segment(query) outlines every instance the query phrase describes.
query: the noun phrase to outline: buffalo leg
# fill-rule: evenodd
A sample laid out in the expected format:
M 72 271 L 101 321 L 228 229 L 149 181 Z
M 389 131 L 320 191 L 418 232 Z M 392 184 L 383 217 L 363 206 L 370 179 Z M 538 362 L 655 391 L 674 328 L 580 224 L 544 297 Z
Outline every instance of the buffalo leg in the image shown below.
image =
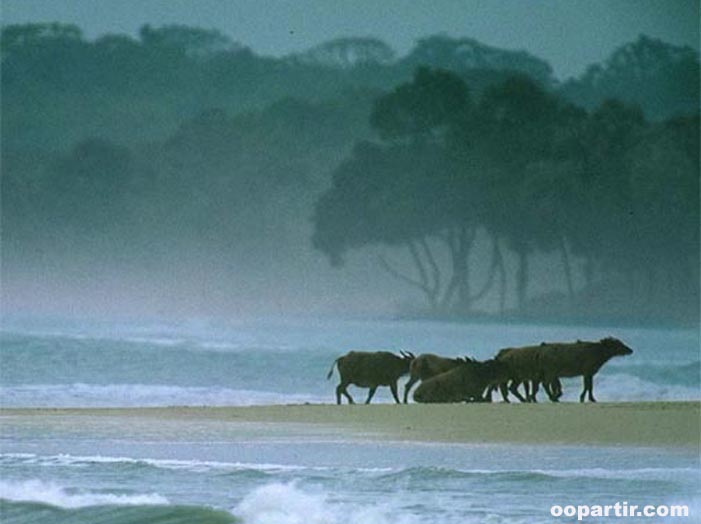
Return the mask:
M 583 388 L 582 392 L 580 396 L 580 403 L 582 403 L 585 401 L 585 397 L 588 391 L 588 387 L 587 376 L 583 376 Z
M 527 400 L 522 396 L 518 390 L 519 382 L 515 380 L 512 380 L 509 386 L 509 391 L 513 394 L 518 398 L 520 402 L 527 402 Z
M 552 397 L 553 402 L 559 402 L 559 400 L 563 393 L 562 392 L 562 384 L 560 380 L 556 377 L 551 383 L 551 389 L 553 393 L 553 399 Z
M 588 390 L 588 397 L 591 402 L 596 402 L 596 401 L 593 395 L 593 377 L 592 375 L 588 375 L 584 377 L 585 387 L 585 389 Z
M 486 387 L 482 392 L 477 398 L 477 402 L 486 402 L 491 403 L 492 401 L 492 396 L 493 386 L 489 385 L 491 386 Z
M 504 402 L 506 403 L 510 403 L 510 402 L 508 398 L 508 390 L 507 383 L 500 383 L 499 385 L 499 389 L 502 396 Z
M 370 388 L 368 396 L 366 400 L 365 404 L 370 404 L 371 400 L 373 397 L 377 389 L 377 386 L 375 386 Z
M 390 388 L 393 396 L 397 404 L 401 404 L 398 394 L 397 385 L 396 381 L 395 383 L 390 384 Z
M 343 394 L 348 400 L 349 404 L 354 404 L 354 400 L 347 391 L 348 384 L 342 382 L 336 387 L 337 404 L 341 405 L 341 395 Z
M 555 379 L 555 381 L 550 381 L 544 380 L 543 383 L 543 387 L 547 394 L 549 399 L 553 402 L 558 402 L 558 397 L 556 389 L 556 382 L 559 383 L 559 379 Z
M 418 380 L 418 377 L 413 377 L 413 375 L 407 383 L 406 382 L 404 393 L 404 403 L 406 404 L 408 403 L 408 399 L 409 391 Z
M 554 395 L 551 385 L 548 381 L 544 379 L 542 385 L 543 383 L 543 388 L 547 395 L 550 400 L 553 401 Z

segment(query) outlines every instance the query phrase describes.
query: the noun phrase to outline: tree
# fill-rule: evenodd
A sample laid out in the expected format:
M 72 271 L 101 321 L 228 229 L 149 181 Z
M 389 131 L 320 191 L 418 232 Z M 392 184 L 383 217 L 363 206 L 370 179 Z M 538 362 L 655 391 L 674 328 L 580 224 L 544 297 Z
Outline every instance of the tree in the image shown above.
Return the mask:
M 133 218 L 133 193 L 135 181 L 144 177 L 128 149 L 104 140 L 95 138 L 80 143 L 68 154 L 62 156 L 50 164 L 46 179 L 37 198 L 41 210 L 43 222 L 42 229 L 50 243 L 60 239 L 60 243 L 55 245 L 60 252 L 71 253 L 78 259 L 82 253 L 91 253 L 107 257 L 111 254 L 119 256 L 126 255 L 125 250 L 115 254 L 113 245 L 123 245 L 128 237 Z
M 675 116 L 699 112 L 699 53 L 688 46 L 676 46 L 642 35 L 634 42 L 628 43 L 615 50 L 604 64 L 595 64 L 589 67 L 581 77 L 567 81 L 560 90 L 565 97 L 592 110 L 602 104 L 605 100 L 615 98 L 641 107 L 649 119 L 658 121 Z
M 469 38 L 461 38 L 457 39 L 444 35 L 439 34 L 420 39 L 410 53 L 400 62 L 406 67 L 413 69 L 422 66 L 439 68 L 461 74 L 471 70 L 502 70 L 507 71 L 511 74 L 521 74 L 532 78 L 541 85 L 548 87 L 552 85 L 554 80 L 551 66 L 546 62 L 523 51 L 513 51 L 500 49 L 488 46 Z
M 569 173 L 560 169 L 545 169 L 547 162 L 554 161 L 562 149 L 558 137 L 567 135 L 561 131 L 571 126 L 573 121 L 581 117 L 577 111 L 547 92 L 531 79 L 523 76 L 514 76 L 486 91 L 478 104 L 475 118 L 464 123 L 457 141 L 457 147 L 468 142 L 468 155 L 484 157 L 493 167 L 489 174 L 491 179 L 481 181 L 485 202 L 484 223 L 497 242 L 502 237 L 517 256 L 516 292 L 518 309 L 524 309 L 527 297 L 529 274 L 529 255 L 539 247 L 558 245 L 562 251 L 566 275 L 570 270 L 562 232 L 556 233 L 543 228 L 543 220 L 537 220 L 540 207 L 540 183 L 531 179 L 543 176 L 551 179 L 555 175 L 568 178 Z M 556 241 L 547 237 L 555 235 Z
M 442 228 L 444 219 L 439 200 L 431 200 L 430 195 L 434 193 L 431 176 L 445 160 L 441 150 L 435 148 L 418 150 L 402 145 L 384 146 L 368 143 L 358 143 L 351 156 L 334 172 L 332 186 L 316 203 L 313 219 L 315 229 L 312 239 L 314 247 L 328 255 L 332 265 L 340 266 L 347 251 L 369 245 L 405 246 L 409 253 L 418 277 L 407 276 L 380 257 L 380 265 L 400 280 L 421 290 L 432 308 L 438 307 L 441 282 L 440 275 L 426 238 Z
M 446 149 L 446 141 L 452 127 L 462 118 L 469 118 L 471 103 L 468 89 L 460 79 L 451 73 L 420 68 L 416 73 L 412 82 L 402 85 L 376 101 L 370 121 L 386 142 L 382 145 L 360 144 L 351 156 L 334 174 L 332 187 L 317 203 L 314 219 L 315 226 L 314 245 L 327 254 L 334 265 L 339 264 L 345 251 L 371 244 L 406 245 L 416 276 L 410 276 L 381 256 L 380 265 L 396 278 L 421 290 L 433 311 L 469 311 L 473 302 L 485 293 L 471 294 L 468 258 L 479 227 L 476 196 L 459 178 L 461 174 L 469 178 L 473 173 L 456 171 L 455 160 Z M 447 279 L 439 261 L 444 258 L 448 260 Z M 446 256 L 436 254 L 439 246 Z
M 415 142 L 422 142 L 441 139 L 446 129 L 471 110 L 471 103 L 469 90 L 462 80 L 454 74 L 439 70 L 432 70 L 422 66 L 416 72 L 412 82 L 400 85 L 391 92 L 377 99 L 369 122 L 384 140 L 411 140 Z
M 377 38 L 356 38 L 338 38 L 321 44 L 295 57 L 298 61 L 340 68 L 350 68 L 356 66 L 379 65 L 387 65 L 394 61 L 395 54 L 391 47 Z
M 231 51 L 242 47 L 217 30 L 208 30 L 175 24 L 154 28 L 147 24 L 140 28 L 139 35 L 143 44 L 148 47 L 156 47 L 176 49 L 191 57 L 203 57 L 225 51 Z

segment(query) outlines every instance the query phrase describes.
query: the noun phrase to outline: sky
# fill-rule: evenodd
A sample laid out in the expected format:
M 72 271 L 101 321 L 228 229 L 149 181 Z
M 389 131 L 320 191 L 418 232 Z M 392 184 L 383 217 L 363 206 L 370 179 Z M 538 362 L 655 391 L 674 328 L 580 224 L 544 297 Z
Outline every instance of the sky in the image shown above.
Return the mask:
M 125 33 L 135 35 L 143 24 L 159 25 L 178 24 L 217 29 L 260 54 L 278 56 L 304 50 L 325 41 L 342 36 L 371 36 L 380 38 L 389 44 L 401 55 L 407 53 L 418 38 L 439 33 L 455 37 L 470 37 L 486 44 L 502 48 L 527 51 L 550 62 L 559 79 L 580 74 L 589 64 L 603 61 L 615 48 L 644 34 L 676 44 L 699 48 L 699 0 L 354 0 L 350 1 L 332 0 L 0 0 L 2 24 L 54 21 L 77 24 L 90 39 L 106 33 Z

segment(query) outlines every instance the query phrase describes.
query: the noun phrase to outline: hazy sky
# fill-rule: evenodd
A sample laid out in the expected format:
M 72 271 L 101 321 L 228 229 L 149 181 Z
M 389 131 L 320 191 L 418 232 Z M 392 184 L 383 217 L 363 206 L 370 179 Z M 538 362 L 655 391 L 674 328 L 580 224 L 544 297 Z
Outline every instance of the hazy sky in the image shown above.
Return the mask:
M 699 47 L 699 0 L 343 0 L 0 0 L 3 24 L 36 21 L 56 21 L 76 23 L 92 38 L 107 32 L 136 33 L 141 25 L 183 24 L 218 29 L 261 54 L 280 55 L 304 49 L 338 36 L 376 36 L 386 41 L 400 54 L 406 53 L 417 38 L 441 32 L 454 36 L 467 36 L 497 47 L 526 50 L 549 61 L 560 78 L 580 73 L 588 64 L 603 60 L 616 46 L 634 39 L 642 33 L 674 43 Z

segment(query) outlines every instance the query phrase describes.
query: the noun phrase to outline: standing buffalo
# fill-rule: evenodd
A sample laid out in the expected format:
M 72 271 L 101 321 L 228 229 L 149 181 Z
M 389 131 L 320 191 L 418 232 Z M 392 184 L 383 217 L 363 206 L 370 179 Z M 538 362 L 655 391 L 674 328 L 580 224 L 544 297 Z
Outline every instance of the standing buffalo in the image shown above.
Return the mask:
M 504 363 L 508 369 L 508 377 L 510 381 L 508 390 L 522 402 L 534 401 L 536 391 L 529 391 L 529 382 L 533 384 L 532 390 L 536 390 L 538 382 L 542 379 L 542 371 L 540 365 L 540 352 L 541 346 L 531 346 L 519 348 L 508 348 L 500 350 L 496 356 L 497 360 Z M 505 381 L 500 387 L 504 401 L 508 403 L 508 398 Z M 518 391 L 518 387 L 522 382 L 524 385 L 526 395 L 525 399 Z
M 337 404 L 341 404 L 341 394 L 345 395 L 351 405 L 355 402 L 347 391 L 347 387 L 352 384 L 360 387 L 371 388 L 365 403 L 369 404 L 378 386 L 389 386 L 396 403 L 400 403 L 397 391 L 397 382 L 399 378 L 409 372 L 410 365 L 415 357 L 411 352 L 400 352 L 401 357 L 385 351 L 377 352 L 362 352 L 352 351 L 334 361 L 328 374 L 327 379 L 331 378 L 335 364 L 337 366 L 340 377 L 340 382 L 336 389 Z
M 469 401 L 485 401 L 484 392 L 490 385 L 504 382 L 508 375 L 508 367 L 503 363 L 494 359 L 482 362 L 466 359 L 464 362 L 448 371 L 422 382 L 413 395 L 414 400 L 421 403 L 440 403 Z
M 543 374 L 541 362 L 543 348 L 548 345 L 544 342 L 537 346 L 530 346 L 518 348 L 508 348 L 500 350 L 495 358 L 508 365 L 510 384 L 504 383 L 499 385 L 504 402 L 508 402 L 508 392 L 510 392 L 522 402 L 537 402 L 536 397 Z M 559 379 L 555 379 L 552 384 L 544 385 L 551 400 L 556 401 L 562 393 Z M 525 392 L 524 398 L 518 390 L 519 384 L 523 384 Z M 494 387 L 489 392 L 490 397 Z
M 452 369 L 457 366 L 466 361 L 465 358 L 446 358 L 427 353 L 428 354 L 422 354 L 417 357 L 411 362 L 410 371 L 410 380 L 405 384 L 404 399 L 405 405 L 408 400 L 408 395 L 412 386 L 419 380 L 424 381 Z
M 502 349 L 495 358 L 507 365 L 510 382 L 509 391 L 522 401 L 534 401 L 540 383 L 542 383 L 551 401 L 557 402 L 562 393 L 560 378 L 580 376 L 584 376 L 584 389 L 580 396 L 580 402 L 584 401 L 585 395 L 589 393 L 589 400 L 595 402 L 593 395 L 593 377 L 604 364 L 614 356 L 630 355 L 632 351 L 619 340 L 612 338 L 606 338 L 596 342 L 554 343 L 542 343 L 538 346 Z M 524 383 L 526 388 L 526 398 L 522 397 L 517 389 L 520 383 Z M 505 383 L 500 386 L 504 400 L 508 402 Z M 532 383 L 532 390 L 528 391 L 528 382 Z
M 557 378 L 583 376 L 583 390 L 580 396 L 580 402 L 584 402 L 587 392 L 590 402 L 596 402 L 593 395 L 593 377 L 608 360 L 615 356 L 623 356 L 632 354 L 633 350 L 616 338 L 607 337 L 597 342 L 553 343 L 543 345 L 540 360 L 540 364 L 542 372 L 542 380 L 548 394 L 553 398 L 558 392 L 548 391 L 550 384 L 556 383 Z

